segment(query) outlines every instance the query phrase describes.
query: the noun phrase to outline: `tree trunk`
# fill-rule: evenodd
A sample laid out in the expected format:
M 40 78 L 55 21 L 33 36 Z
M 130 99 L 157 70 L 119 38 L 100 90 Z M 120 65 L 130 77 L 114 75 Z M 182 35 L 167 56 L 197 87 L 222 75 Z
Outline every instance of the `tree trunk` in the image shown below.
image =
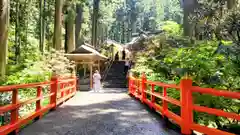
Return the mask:
M 74 17 L 75 13 L 74 14 L 75 10 L 71 9 L 72 10 L 68 12 L 68 17 L 69 15 L 67 22 L 67 33 L 66 31 L 67 35 L 67 52 L 71 52 L 75 50 L 75 15 Z M 72 6 L 73 9 L 75 6 Z
M 193 29 L 193 25 L 190 23 L 188 18 L 191 12 L 193 12 L 193 11 L 195 7 L 197 2 L 194 0 L 184 0 L 183 3 L 184 16 L 183 21 L 184 34 L 185 36 L 189 36 L 191 37 L 193 33 L 192 34 Z
M 15 20 L 16 18 L 15 23 L 15 63 L 18 64 L 19 60 L 20 46 L 20 41 L 21 43 L 20 39 L 19 26 L 19 19 L 20 19 L 19 15 L 20 11 L 19 12 L 20 5 L 18 0 L 16 3 L 16 16 Z
M 189 14 L 188 10 L 187 12 L 185 8 L 184 11 L 183 23 L 184 35 L 187 36 L 191 36 L 192 34 L 192 28 L 191 28 L 188 18 Z
M 92 45 L 95 47 L 98 45 L 96 44 L 97 42 L 97 30 L 98 18 L 99 6 L 100 0 L 94 0 L 93 10 L 92 23 Z
M 227 5 L 228 9 L 232 9 L 236 3 L 236 0 L 227 0 Z
M 40 0 L 39 3 L 39 13 L 40 11 L 39 18 L 40 26 L 39 41 L 39 49 L 42 53 L 43 51 L 43 41 L 42 43 L 43 37 L 42 38 L 43 35 L 43 30 L 42 32 L 43 28 L 42 30 L 43 26 L 43 17 L 42 19 L 43 12 L 42 8 L 43 2 L 43 0 Z
M 0 13 L 0 49 L 1 47 L 0 54 L 0 78 L 4 79 L 5 78 L 6 70 L 7 59 L 8 47 L 8 32 L 9 16 L 9 7 L 10 3 L 9 0 L 0 0 L 0 10 L 1 8 Z
M 137 32 L 136 23 L 137 25 L 136 21 L 133 21 L 131 24 L 132 34 Z
M 48 0 L 44 0 L 43 10 L 42 15 L 42 52 L 44 52 L 45 44 L 45 31 L 46 23 L 45 25 L 46 15 L 46 1 Z
M 66 54 L 68 51 L 68 42 L 67 44 L 68 40 L 68 24 L 67 19 L 64 24 L 65 26 L 65 37 L 64 50 Z
M 48 31 L 47 28 L 51 27 L 49 25 L 49 21 L 51 20 L 51 16 L 48 14 L 49 15 L 45 14 L 46 16 L 46 22 L 47 20 L 46 26 L 47 33 L 49 33 L 49 29 Z M 49 1 L 47 7 L 47 11 L 48 13 L 51 9 L 51 5 Z M 51 44 L 50 46 L 48 42 L 47 49 L 48 51 L 52 50 L 50 48 L 54 46 L 52 42 L 52 46 Z M 46 40 L 49 41 L 51 40 L 51 37 L 50 36 L 46 36 Z
M 125 26 L 124 22 L 125 24 L 124 19 L 121 23 L 122 29 L 121 28 L 122 34 L 121 43 L 125 43 Z
M 79 37 L 80 33 L 82 24 L 83 16 L 82 17 L 83 9 L 83 8 L 81 4 L 77 4 L 76 7 L 76 11 L 77 15 L 75 21 L 76 19 L 76 23 L 74 24 L 76 24 L 75 35 L 75 42 L 76 48 L 79 44 L 78 42 L 80 37 L 80 35 Z
M 99 45 L 101 44 L 102 34 L 102 27 L 103 27 L 101 23 L 98 22 L 97 25 L 97 39 L 98 39 L 96 44 Z M 99 47 L 99 46 L 97 46 L 96 48 L 98 51 Z
M 29 16 L 29 8 L 27 8 L 27 6 L 28 5 L 33 5 L 31 4 L 32 2 L 33 1 L 28 2 L 28 0 L 25 0 L 25 6 L 24 4 L 25 9 L 28 9 L 25 11 L 27 12 L 26 15 L 26 22 L 25 35 L 25 40 L 27 43 L 28 39 L 28 30 Z
M 55 17 L 54 21 L 55 19 L 54 28 L 54 33 L 53 44 L 53 48 L 57 50 L 61 50 L 62 48 L 62 9 L 63 1 L 61 0 L 55 0 Z
M 120 43 L 122 38 L 121 31 L 121 22 L 119 21 L 117 21 L 117 32 L 116 30 L 117 34 L 117 40 L 116 41 Z
M 132 33 L 130 29 L 131 23 L 129 17 L 128 17 L 127 30 L 127 42 L 130 42 L 131 38 L 131 33 Z
M 109 32 L 108 25 L 106 25 L 105 28 L 105 32 L 106 36 L 104 40 L 107 40 L 109 35 L 109 34 L 108 30 Z

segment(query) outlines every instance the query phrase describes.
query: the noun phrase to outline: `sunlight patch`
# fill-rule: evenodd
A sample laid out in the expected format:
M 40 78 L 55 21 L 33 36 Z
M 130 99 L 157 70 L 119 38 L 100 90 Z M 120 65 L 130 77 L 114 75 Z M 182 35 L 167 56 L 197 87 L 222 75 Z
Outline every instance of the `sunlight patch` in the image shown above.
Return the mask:
M 100 109 L 99 114 L 103 114 L 112 113 L 119 112 L 119 110 L 115 109 L 104 109 L 106 110 L 101 110 Z
M 137 112 L 123 112 L 120 114 L 127 116 L 137 115 L 139 113 Z

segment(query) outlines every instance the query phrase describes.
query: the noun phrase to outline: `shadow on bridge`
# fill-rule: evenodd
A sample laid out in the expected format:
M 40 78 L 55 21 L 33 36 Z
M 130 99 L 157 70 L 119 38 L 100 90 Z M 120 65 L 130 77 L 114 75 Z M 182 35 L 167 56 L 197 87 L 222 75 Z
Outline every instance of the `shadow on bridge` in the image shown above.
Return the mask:
M 40 120 L 28 126 L 21 130 L 20 135 L 34 135 L 32 134 L 41 135 L 143 135 L 147 134 L 156 135 L 162 134 L 163 135 L 178 135 L 180 134 L 170 129 L 165 126 L 161 117 L 147 109 L 147 107 L 142 105 L 123 92 L 113 90 L 111 91 L 106 91 L 103 93 L 99 93 L 81 92 L 76 94 L 76 96 L 65 103 L 56 110 L 48 114 Z

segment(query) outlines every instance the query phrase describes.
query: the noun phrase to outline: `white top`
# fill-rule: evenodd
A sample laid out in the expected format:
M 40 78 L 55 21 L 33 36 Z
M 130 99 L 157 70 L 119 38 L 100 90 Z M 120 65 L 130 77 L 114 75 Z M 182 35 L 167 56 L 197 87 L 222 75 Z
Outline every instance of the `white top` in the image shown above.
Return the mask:
M 128 60 L 125 61 L 125 66 L 129 66 L 130 64 Z
M 93 78 L 93 80 L 95 83 L 99 81 L 99 83 L 101 79 L 101 75 L 98 73 L 94 73 Z

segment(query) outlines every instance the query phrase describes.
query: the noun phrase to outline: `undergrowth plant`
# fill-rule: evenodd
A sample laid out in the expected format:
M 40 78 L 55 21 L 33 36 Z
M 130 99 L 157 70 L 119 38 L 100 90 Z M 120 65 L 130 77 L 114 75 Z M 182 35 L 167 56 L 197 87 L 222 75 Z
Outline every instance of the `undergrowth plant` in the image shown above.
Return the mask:
M 239 65 L 240 59 L 238 59 L 240 55 L 236 53 L 238 46 L 231 42 L 225 41 L 220 42 L 212 40 L 204 41 L 199 41 L 197 40 L 193 43 L 185 37 L 180 35 L 179 25 L 175 23 L 170 23 L 168 22 L 162 27 L 166 29 L 164 33 L 154 37 L 149 41 L 145 43 L 145 47 L 142 52 L 138 52 L 135 59 L 137 60 L 133 69 L 131 70 L 135 76 L 140 76 L 143 71 L 146 73 L 149 80 L 167 83 L 179 84 L 181 79 L 187 75 L 193 79 L 193 85 L 203 87 L 213 88 L 239 92 L 240 86 Z M 194 103 L 200 105 L 224 110 L 228 112 L 240 113 L 240 101 L 238 100 L 212 96 L 209 95 L 193 93 Z M 236 120 L 228 119 L 202 113 L 194 112 L 194 118 L 195 122 L 208 126 L 210 126 L 222 129 L 235 129 L 240 127 L 240 122 Z M 168 89 L 168 96 L 172 97 L 179 100 L 180 96 L 179 91 L 172 89 Z M 170 104 L 169 109 L 178 114 L 180 114 L 180 108 Z M 155 91 L 162 92 L 162 88 L 158 87 L 155 87 Z

